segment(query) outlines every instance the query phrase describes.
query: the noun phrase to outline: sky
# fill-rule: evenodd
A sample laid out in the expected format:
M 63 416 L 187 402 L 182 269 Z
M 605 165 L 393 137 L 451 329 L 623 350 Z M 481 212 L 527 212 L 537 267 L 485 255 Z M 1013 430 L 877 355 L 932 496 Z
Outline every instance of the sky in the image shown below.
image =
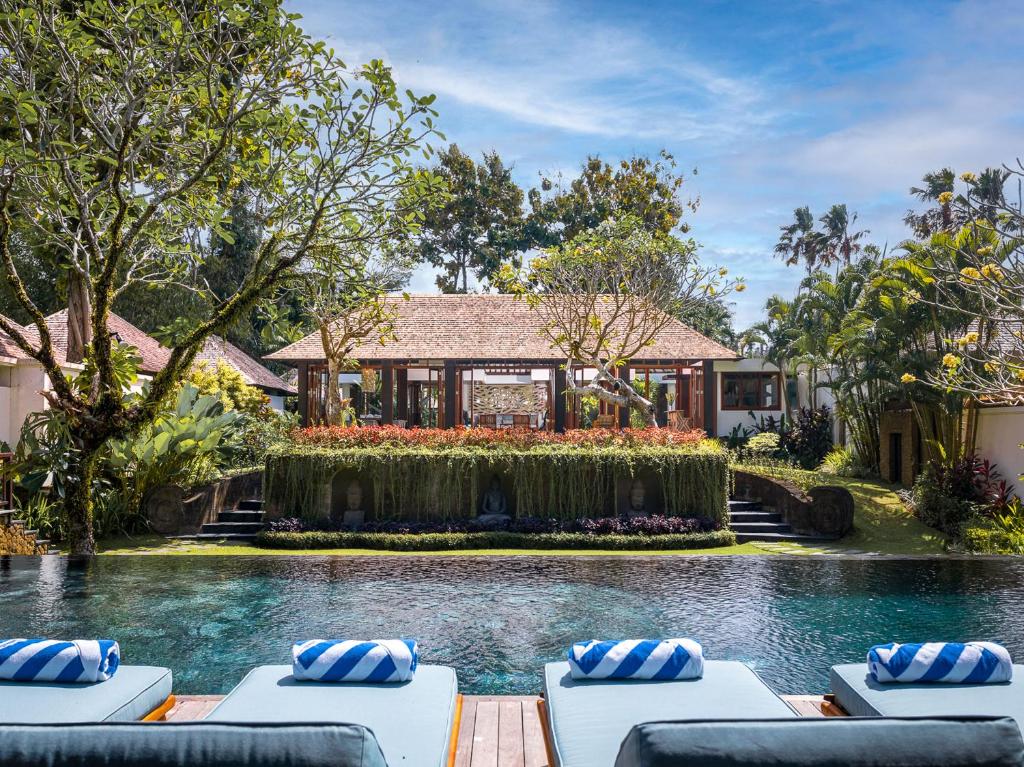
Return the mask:
M 697 213 L 686 214 L 703 259 L 746 279 L 747 292 L 731 296 L 737 330 L 760 319 L 766 297 L 793 294 L 803 270 L 785 266 L 772 254 L 781 226 L 790 222 L 795 208 L 807 204 L 818 217 L 833 203 L 844 203 L 858 215 L 857 228 L 869 230 L 867 241 L 892 248 L 909 235 L 902 218 L 915 204 L 908 191 L 926 172 L 948 166 L 959 172 L 1012 162 L 1024 154 L 1024 0 L 804 1 L 548 2 L 544 0 L 414 1 L 291 0 L 289 8 L 302 14 L 306 31 L 328 42 L 349 65 L 380 57 L 392 67 L 399 85 L 420 95 L 437 94 L 438 126 L 447 139 L 478 158 L 482 152 L 496 150 L 525 189 L 538 185 L 539 173 L 575 176 L 588 154 L 610 161 L 668 150 L 687 174 L 684 195 L 701 199 Z M 434 291 L 433 275 L 426 266 L 413 277 L 411 290 Z

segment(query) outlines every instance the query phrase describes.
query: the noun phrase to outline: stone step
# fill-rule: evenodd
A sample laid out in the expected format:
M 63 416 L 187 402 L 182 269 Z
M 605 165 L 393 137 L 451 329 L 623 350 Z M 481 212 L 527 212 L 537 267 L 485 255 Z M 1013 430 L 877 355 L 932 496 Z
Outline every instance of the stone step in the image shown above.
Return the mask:
M 836 539 L 823 537 L 802 535 L 794 533 L 775 533 L 763 532 L 759 533 L 743 532 L 736 531 L 736 538 L 738 543 L 753 542 L 786 542 L 810 544 L 827 543 L 833 543 Z
M 782 523 L 760 522 L 740 522 L 730 524 L 731 529 L 738 534 L 741 533 L 766 533 L 787 534 L 792 532 L 792 528 L 788 524 Z
M 262 523 L 264 518 L 264 511 L 234 510 L 223 510 L 218 513 L 218 522 L 224 523 L 235 522 Z
M 762 509 L 761 501 L 737 500 L 729 500 L 728 505 L 729 511 L 757 511 Z
M 263 530 L 264 526 L 263 522 L 218 522 L 204 524 L 201 529 L 200 534 L 207 535 L 240 534 L 245 534 L 254 535 Z
M 239 542 L 255 540 L 257 534 L 251 533 L 236 533 L 218 534 L 198 533 L 200 534 L 173 536 L 170 538 L 174 540 L 193 541 L 239 541 Z
M 247 499 L 239 502 L 237 510 L 242 511 L 263 511 L 263 499 Z
M 776 512 L 754 511 L 743 511 L 739 512 L 729 512 L 730 524 L 737 523 L 755 522 L 768 523 L 782 523 L 782 515 Z

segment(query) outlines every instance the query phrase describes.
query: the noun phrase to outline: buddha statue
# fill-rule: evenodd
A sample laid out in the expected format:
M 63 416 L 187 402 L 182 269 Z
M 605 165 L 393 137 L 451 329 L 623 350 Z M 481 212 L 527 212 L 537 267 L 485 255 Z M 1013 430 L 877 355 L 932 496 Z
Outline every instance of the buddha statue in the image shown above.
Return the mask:
M 353 478 L 349 483 L 346 489 L 346 507 L 343 517 L 343 522 L 346 527 L 358 528 L 365 522 L 365 511 L 363 508 L 363 490 L 358 478 Z
M 628 514 L 631 516 L 638 516 L 646 514 L 646 488 L 644 482 L 640 477 L 636 477 L 631 484 L 629 494 L 629 509 Z
M 500 479 L 496 474 L 491 479 L 488 489 L 484 495 L 481 507 L 480 517 L 503 516 L 507 516 L 507 502 L 503 491 L 502 491 Z

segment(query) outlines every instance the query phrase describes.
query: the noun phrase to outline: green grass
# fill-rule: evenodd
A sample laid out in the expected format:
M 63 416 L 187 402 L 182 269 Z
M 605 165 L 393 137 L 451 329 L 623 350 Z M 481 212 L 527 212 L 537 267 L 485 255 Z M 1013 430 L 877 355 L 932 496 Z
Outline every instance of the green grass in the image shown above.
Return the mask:
M 124 537 L 99 541 L 99 554 L 112 555 L 189 555 L 212 556 L 248 555 L 257 556 L 500 556 L 617 556 L 716 555 L 744 555 L 765 554 L 763 550 L 752 544 L 741 544 L 717 548 L 655 551 L 507 549 L 484 549 L 428 552 L 401 552 L 365 549 L 324 549 L 280 550 L 259 548 L 254 546 L 227 542 L 217 543 L 198 543 L 190 541 L 170 541 L 161 536 L 147 535 L 128 538 Z

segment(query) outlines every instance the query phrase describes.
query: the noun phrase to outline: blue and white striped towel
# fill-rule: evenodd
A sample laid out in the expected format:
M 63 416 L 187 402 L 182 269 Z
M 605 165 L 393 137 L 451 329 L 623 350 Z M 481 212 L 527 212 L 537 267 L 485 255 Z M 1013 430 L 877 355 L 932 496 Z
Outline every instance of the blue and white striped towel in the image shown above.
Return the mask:
M 867 660 L 871 676 L 879 683 L 913 683 L 924 682 L 978 684 L 1008 682 L 1012 677 L 1012 660 L 1007 650 L 1000 645 L 990 642 L 946 643 L 944 642 L 908 644 L 891 643 L 872 647 L 868 653 Z
M 409 681 L 414 677 L 418 662 L 418 647 L 416 641 L 411 639 L 361 641 L 357 640 L 310 640 L 293 644 L 293 677 L 298 680 L 329 682 L 374 682 L 379 683 Z
M 701 645 L 690 639 L 646 640 L 596 641 L 574 643 L 567 654 L 572 678 L 577 679 L 617 679 L 662 680 L 696 679 L 703 676 L 703 654 Z
M 0 679 L 27 682 L 67 682 L 92 683 L 106 681 L 115 674 L 120 662 L 120 652 L 118 642 L 111 640 L 73 640 L 21 639 L 0 640 Z

